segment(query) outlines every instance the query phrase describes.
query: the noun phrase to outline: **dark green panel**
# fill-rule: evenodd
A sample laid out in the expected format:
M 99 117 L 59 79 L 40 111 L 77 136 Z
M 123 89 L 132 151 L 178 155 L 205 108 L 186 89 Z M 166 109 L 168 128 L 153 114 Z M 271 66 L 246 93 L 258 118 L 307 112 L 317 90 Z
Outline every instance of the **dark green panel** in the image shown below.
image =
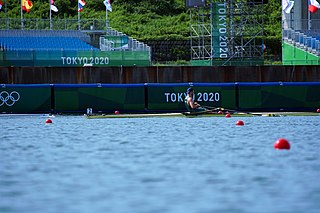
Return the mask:
M 101 111 L 112 111 L 116 110 L 123 111 L 140 111 L 144 110 L 145 104 L 144 91 L 144 87 L 142 84 L 141 86 L 129 87 L 131 86 L 125 87 L 126 86 L 121 87 L 117 86 L 113 87 L 88 87 L 84 86 L 74 87 L 59 87 L 55 88 L 55 107 L 57 112 L 63 112 L 67 111 L 74 112 L 81 112 L 86 111 L 87 108 L 92 108 L 94 112 Z
M 261 108 L 261 86 L 239 86 L 239 107 L 240 109 L 255 108 Z
M 304 100 L 305 102 L 306 96 L 306 87 L 304 86 L 273 86 L 271 87 L 265 87 L 262 89 L 261 96 L 262 107 L 265 108 L 300 108 L 305 107 Z
M 159 85 L 148 85 L 148 110 L 186 110 L 184 100 L 186 96 L 186 91 L 189 86 L 188 84 L 183 85 L 179 84 L 165 85 L 157 84 Z M 219 87 L 217 84 L 209 85 L 211 84 L 198 84 L 193 86 L 195 90 L 195 101 L 204 106 L 221 107 L 232 109 L 235 109 L 236 105 L 235 100 L 235 88 L 234 84 L 232 85 L 224 86 L 221 83 Z
M 110 110 L 144 110 L 144 91 L 143 87 L 139 88 L 79 88 L 79 109 L 85 109 L 89 107 L 99 111 Z
M 306 110 L 319 107 L 320 103 L 320 85 L 308 85 L 307 83 L 303 84 L 294 83 L 280 84 L 277 85 L 273 84 L 262 84 L 258 85 L 256 84 L 252 85 L 248 84 L 239 86 L 239 108 L 242 109 L 272 110 L 286 109 L 288 110 L 293 109 L 302 110 Z
M 307 86 L 306 95 L 306 99 L 305 101 L 309 103 L 312 103 L 319 106 L 316 107 L 319 107 L 320 105 L 320 85 L 315 85 L 313 86 Z
M 51 90 L 50 85 L 46 86 L 47 87 L 41 86 L 37 87 L 33 86 L 23 86 L 25 87 L 11 85 L 10 87 L 4 87 L 0 88 L 0 112 L 5 113 L 47 113 L 51 112 Z
M 79 94 L 78 89 L 80 88 L 68 88 L 70 87 L 64 88 L 56 88 L 55 86 L 54 91 L 54 98 L 55 108 L 56 112 L 67 111 L 75 111 L 78 109 L 79 105 Z

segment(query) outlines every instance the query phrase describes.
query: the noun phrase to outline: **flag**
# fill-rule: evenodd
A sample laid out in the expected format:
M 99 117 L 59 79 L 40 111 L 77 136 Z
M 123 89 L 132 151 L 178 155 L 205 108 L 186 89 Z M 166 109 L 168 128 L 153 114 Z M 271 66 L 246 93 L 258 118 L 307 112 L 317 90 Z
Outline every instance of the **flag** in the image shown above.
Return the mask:
M 291 10 L 292 9 L 294 5 L 294 1 L 292 0 L 284 0 L 283 3 L 283 10 L 285 13 L 290 14 Z
M 50 0 L 50 9 L 55 12 L 58 12 L 58 8 L 54 5 L 54 0 Z
M 27 12 L 31 11 L 30 10 L 33 6 L 32 2 L 29 0 L 21 0 L 22 11 L 23 10 Z
M 308 10 L 313 13 L 314 13 L 320 8 L 320 4 L 315 0 L 309 0 L 309 5 Z
M 50 9 L 55 12 L 58 12 L 58 8 L 54 5 L 50 5 Z
M 0 3 L 0 11 L 2 8 L 3 2 L 1 0 Z
M 83 0 L 78 0 L 78 12 L 81 12 L 82 11 L 84 6 L 85 6 L 86 2 Z
M 103 2 L 106 7 L 106 9 L 112 12 L 111 0 L 104 0 Z

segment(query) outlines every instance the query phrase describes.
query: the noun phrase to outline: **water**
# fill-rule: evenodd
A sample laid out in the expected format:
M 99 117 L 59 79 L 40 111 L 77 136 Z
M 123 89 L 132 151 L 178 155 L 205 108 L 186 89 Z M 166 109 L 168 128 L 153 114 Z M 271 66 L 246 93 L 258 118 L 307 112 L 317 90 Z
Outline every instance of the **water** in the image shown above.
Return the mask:
M 80 116 L 58 116 L 52 119 L 53 125 L 44 125 L 45 118 L 38 116 L 1 116 L 0 121 L 0 213 L 14 212 L 33 213 L 74 213 L 98 212 L 135 213 L 225 213 L 290 213 L 319 212 L 320 206 L 320 148 L 319 144 L 320 132 L 319 117 L 267 117 L 219 118 L 215 117 L 191 118 L 180 117 L 161 118 L 101 119 L 94 120 L 86 119 Z M 291 150 L 275 150 L 272 145 L 280 136 L 288 139 L 291 144 Z M 245 126 L 236 126 L 235 122 L 240 119 L 245 122 Z

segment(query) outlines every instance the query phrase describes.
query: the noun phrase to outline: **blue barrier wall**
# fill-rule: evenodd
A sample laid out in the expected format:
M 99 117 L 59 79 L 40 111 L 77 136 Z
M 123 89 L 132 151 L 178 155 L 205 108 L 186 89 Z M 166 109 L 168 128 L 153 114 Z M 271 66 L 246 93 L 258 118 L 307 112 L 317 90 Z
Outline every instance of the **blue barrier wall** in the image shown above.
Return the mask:
M 186 110 L 184 104 L 184 99 L 186 95 L 186 89 L 192 86 L 195 90 L 195 100 L 204 106 L 217 107 L 242 111 L 313 111 L 320 107 L 320 82 L 290 83 L 292 82 L 273 82 L 269 83 L 190 83 L 168 84 L 158 84 L 154 83 L 148 84 L 54 84 L 4 84 L 0 85 L 0 113 L 86 113 L 88 108 L 92 109 L 92 113 L 109 113 L 118 110 L 122 112 L 145 112 L 182 111 Z

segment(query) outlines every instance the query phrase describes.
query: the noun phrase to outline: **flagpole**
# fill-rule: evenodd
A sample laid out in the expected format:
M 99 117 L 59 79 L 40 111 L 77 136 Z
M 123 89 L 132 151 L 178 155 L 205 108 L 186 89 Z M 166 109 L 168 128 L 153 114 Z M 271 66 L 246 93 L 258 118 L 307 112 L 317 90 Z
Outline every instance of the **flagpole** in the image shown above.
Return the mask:
M 81 30 L 80 21 L 80 12 L 78 10 L 78 30 Z
M 50 20 L 50 30 L 52 30 L 52 18 L 51 5 L 51 0 L 49 0 L 49 9 L 50 13 L 49 11 L 50 16 L 49 14 Z
M 5 11 L 6 25 L 6 29 L 9 29 L 8 22 L 9 22 L 7 12 L 7 0 L 5 0 Z
M 309 9 L 308 11 L 308 30 L 312 29 L 311 28 L 311 15 Z
M 108 10 L 106 6 L 106 29 L 107 31 L 109 27 L 108 18 Z
M 22 0 L 20 0 L 21 4 L 20 6 L 21 14 L 21 28 L 23 31 L 24 27 L 24 23 L 23 16 L 22 4 Z

